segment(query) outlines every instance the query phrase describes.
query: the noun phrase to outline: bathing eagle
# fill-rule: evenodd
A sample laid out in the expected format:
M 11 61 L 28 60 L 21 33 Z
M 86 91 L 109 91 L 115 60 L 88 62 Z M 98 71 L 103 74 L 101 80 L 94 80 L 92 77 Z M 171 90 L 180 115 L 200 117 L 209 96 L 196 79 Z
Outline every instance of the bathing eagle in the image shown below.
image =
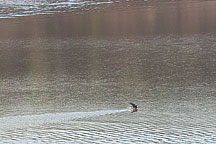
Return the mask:
M 137 105 L 133 103 L 129 103 L 131 104 L 131 109 L 130 107 L 131 112 L 137 112 Z

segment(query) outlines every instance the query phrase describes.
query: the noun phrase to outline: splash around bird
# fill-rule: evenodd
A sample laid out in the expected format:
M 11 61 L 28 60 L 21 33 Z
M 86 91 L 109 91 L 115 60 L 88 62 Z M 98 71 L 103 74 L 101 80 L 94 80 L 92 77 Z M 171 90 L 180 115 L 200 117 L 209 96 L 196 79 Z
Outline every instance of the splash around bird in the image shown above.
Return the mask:
M 137 105 L 133 103 L 129 103 L 131 104 L 131 108 L 130 106 L 129 109 L 133 114 L 133 112 L 137 112 Z

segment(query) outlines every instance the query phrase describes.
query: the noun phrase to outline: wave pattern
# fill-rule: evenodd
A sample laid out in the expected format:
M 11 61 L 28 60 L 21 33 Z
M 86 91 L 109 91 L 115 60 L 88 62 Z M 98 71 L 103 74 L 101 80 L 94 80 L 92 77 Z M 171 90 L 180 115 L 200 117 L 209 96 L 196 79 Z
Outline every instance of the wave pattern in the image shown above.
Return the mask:
M 111 1 L 96 1 L 76 0 L 51 0 L 53 1 L 45 0 L 10 0 L 4 1 L 6 0 L 0 0 L 0 18 L 13 18 L 21 16 L 26 16 L 42 14 L 53 14 L 62 12 L 66 12 L 71 11 L 78 8 L 82 8 L 86 6 L 93 6 L 103 4 L 108 4 L 113 2 Z
M 1 113 L 0 124 L 0 144 L 31 143 L 43 144 L 48 143 L 194 143 L 203 144 L 216 142 L 216 98 L 215 71 L 216 53 L 215 49 L 216 43 L 215 35 L 195 35 L 191 37 L 161 36 L 137 39 L 104 40 L 92 39 L 88 40 L 84 39 L 75 40 L 69 39 L 64 41 L 58 40 L 33 41 L 29 42 L 10 41 L 2 47 L 3 64 L 14 62 L 13 65 L 0 73 L 9 73 L 20 67 L 27 68 L 20 72 L 26 74 L 26 76 L 21 77 L 19 72 L 12 73 L 17 77 L 1 78 L 0 97 L 0 109 Z M 122 108 L 131 101 L 138 104 L 139 111 L 135 113 L 126 112 L 126 109 L 116 110 L 85 112 L 53 113 L 48 112 L 58 110 L 58 112 L 74 110 L 89 111 L 93 109 L 114 108 Z M 48 69 L 48 74 L 41 69 L 42 76 L 39 72 L 37 77 L 29 76 L 29 72 L 34 72 L 41 68 L 34 68 L 29 71 L 30 66 L 26 66 L 18 63 L 26 60 L 30 62 L 25 63 L 41 64 Z M 56 67 L 55 69 L 63 68 L 62 72 L 51 74 L 52 68 L 55 64 L 64 65 L 68 65 L 65 67 Z M 32 45 L 36 44 L 43 47 L 33 47 L 42 49 L 37 55 L 32 55 L 35 51 L 30 52 Z M 36 58 L 40 56 L 40 63 L 36 60 L 28 59 L 30 55 Z M 71 70 L 67 71 L 71 63 L 71 61 L 76 71 Z M 98 61 L 107 64 L 105 68 L 101 65 L 97 63 Z M 72 72 L 71 75 L 64 74 L 65 71 Z M 38 113 L 48 113 L 49 114 L 35 115 Z M 25 116 L 10 116 L 24 114 Z M 76 49 L 69 50 L 71 46 Z M 14 59 L 5 60 L 3 59 L 14 58 Z M 74 79 L 75 74 L 77 79 Z
M 129 111 L 127 109 L 124 109 L 120 110 L 109 110 L 103 111 L 85 112 L 77 112 L 59 113 L 54 113 L 35 115 L 16 116 L 12 116 L 0 118 L 1 127 L 0 130 L 3 129 L 3 130 L 6 129 L 23 128 L 28 127 L 52 123 L 58 123 L 62 122 L 76 119 L 89 117 L 96 116 L 111 114 L 125 111 Z
M 118 113 L 117 111 L 109 112 L 107 111 L 106 115 L 101 114 L 99 120 L 99 117 L 95 117 L 83 116 L 78 119 L 74 119 L 70 121 L 61 121 L 61 123 L 45 123 L 39 126 L 25 128 L 21 128 L 14 130 L 10 130 L 2 132 L 0 136 L 1 141 L 0 143 L 23 143 L 21 144 L 30 143 L 96 143 L 141 143 L 207 143 L 214 143 L 216 139 L 215 133 L 216 129 L 213 121 L 208 121 L 204 122 L 204 119 L 200 119 L 194 118 L 194 121 L 188 117 L 180 118 L 180 117 L 169 119 L 146 114 L 146 118 L 137 121 L 137 119 L 133 121 L 130 119 L 133 117 L 140 117 L 143 113 L 132 114 L 128 113 Z M 120 121 L 122 116 L 123 121 Z M 122 112 L 127 110 L 121 110 Z

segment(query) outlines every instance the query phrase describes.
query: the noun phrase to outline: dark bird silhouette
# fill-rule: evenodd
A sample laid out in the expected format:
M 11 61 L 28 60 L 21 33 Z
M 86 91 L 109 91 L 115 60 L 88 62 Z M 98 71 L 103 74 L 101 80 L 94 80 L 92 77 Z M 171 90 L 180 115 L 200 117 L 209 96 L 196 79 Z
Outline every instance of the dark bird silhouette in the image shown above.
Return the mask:
M 130 107 L 131 112 L 137 112 L 137 105 L 133 103 L 129 103 L 131 104 L 131 109 Z

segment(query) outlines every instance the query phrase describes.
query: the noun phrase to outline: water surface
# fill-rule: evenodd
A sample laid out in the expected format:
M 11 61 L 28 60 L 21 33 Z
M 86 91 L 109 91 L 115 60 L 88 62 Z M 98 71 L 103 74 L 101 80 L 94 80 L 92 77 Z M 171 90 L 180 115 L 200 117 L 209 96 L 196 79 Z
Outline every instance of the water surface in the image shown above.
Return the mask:
M 97 9 L 70 11 L 63 11 L 53 14 L 19 17 L 12 19 L 0 19 L 0 26 L 0 143 L 214 143 L 216 139 L 215 131 L 216 119 L 215 105 L 216 99 L 216 50 L 215 19 L 216 3 L 212 1 L 166 1 L 162 2 L 152 1 L 138 1 L 110 1 L 106 4 L 96 5 Z M 66 8 L 69 2 L 85 2 L 83 1 L 50 1 L 47 5 L 47 1 L 37 1 L 46 8 L 55 3 L 62 3 Z M 138 113 L 130 113 L 127 109 L 130 101 L 138 104 Z M 13 2 L 12 6 L 17 6 Z

